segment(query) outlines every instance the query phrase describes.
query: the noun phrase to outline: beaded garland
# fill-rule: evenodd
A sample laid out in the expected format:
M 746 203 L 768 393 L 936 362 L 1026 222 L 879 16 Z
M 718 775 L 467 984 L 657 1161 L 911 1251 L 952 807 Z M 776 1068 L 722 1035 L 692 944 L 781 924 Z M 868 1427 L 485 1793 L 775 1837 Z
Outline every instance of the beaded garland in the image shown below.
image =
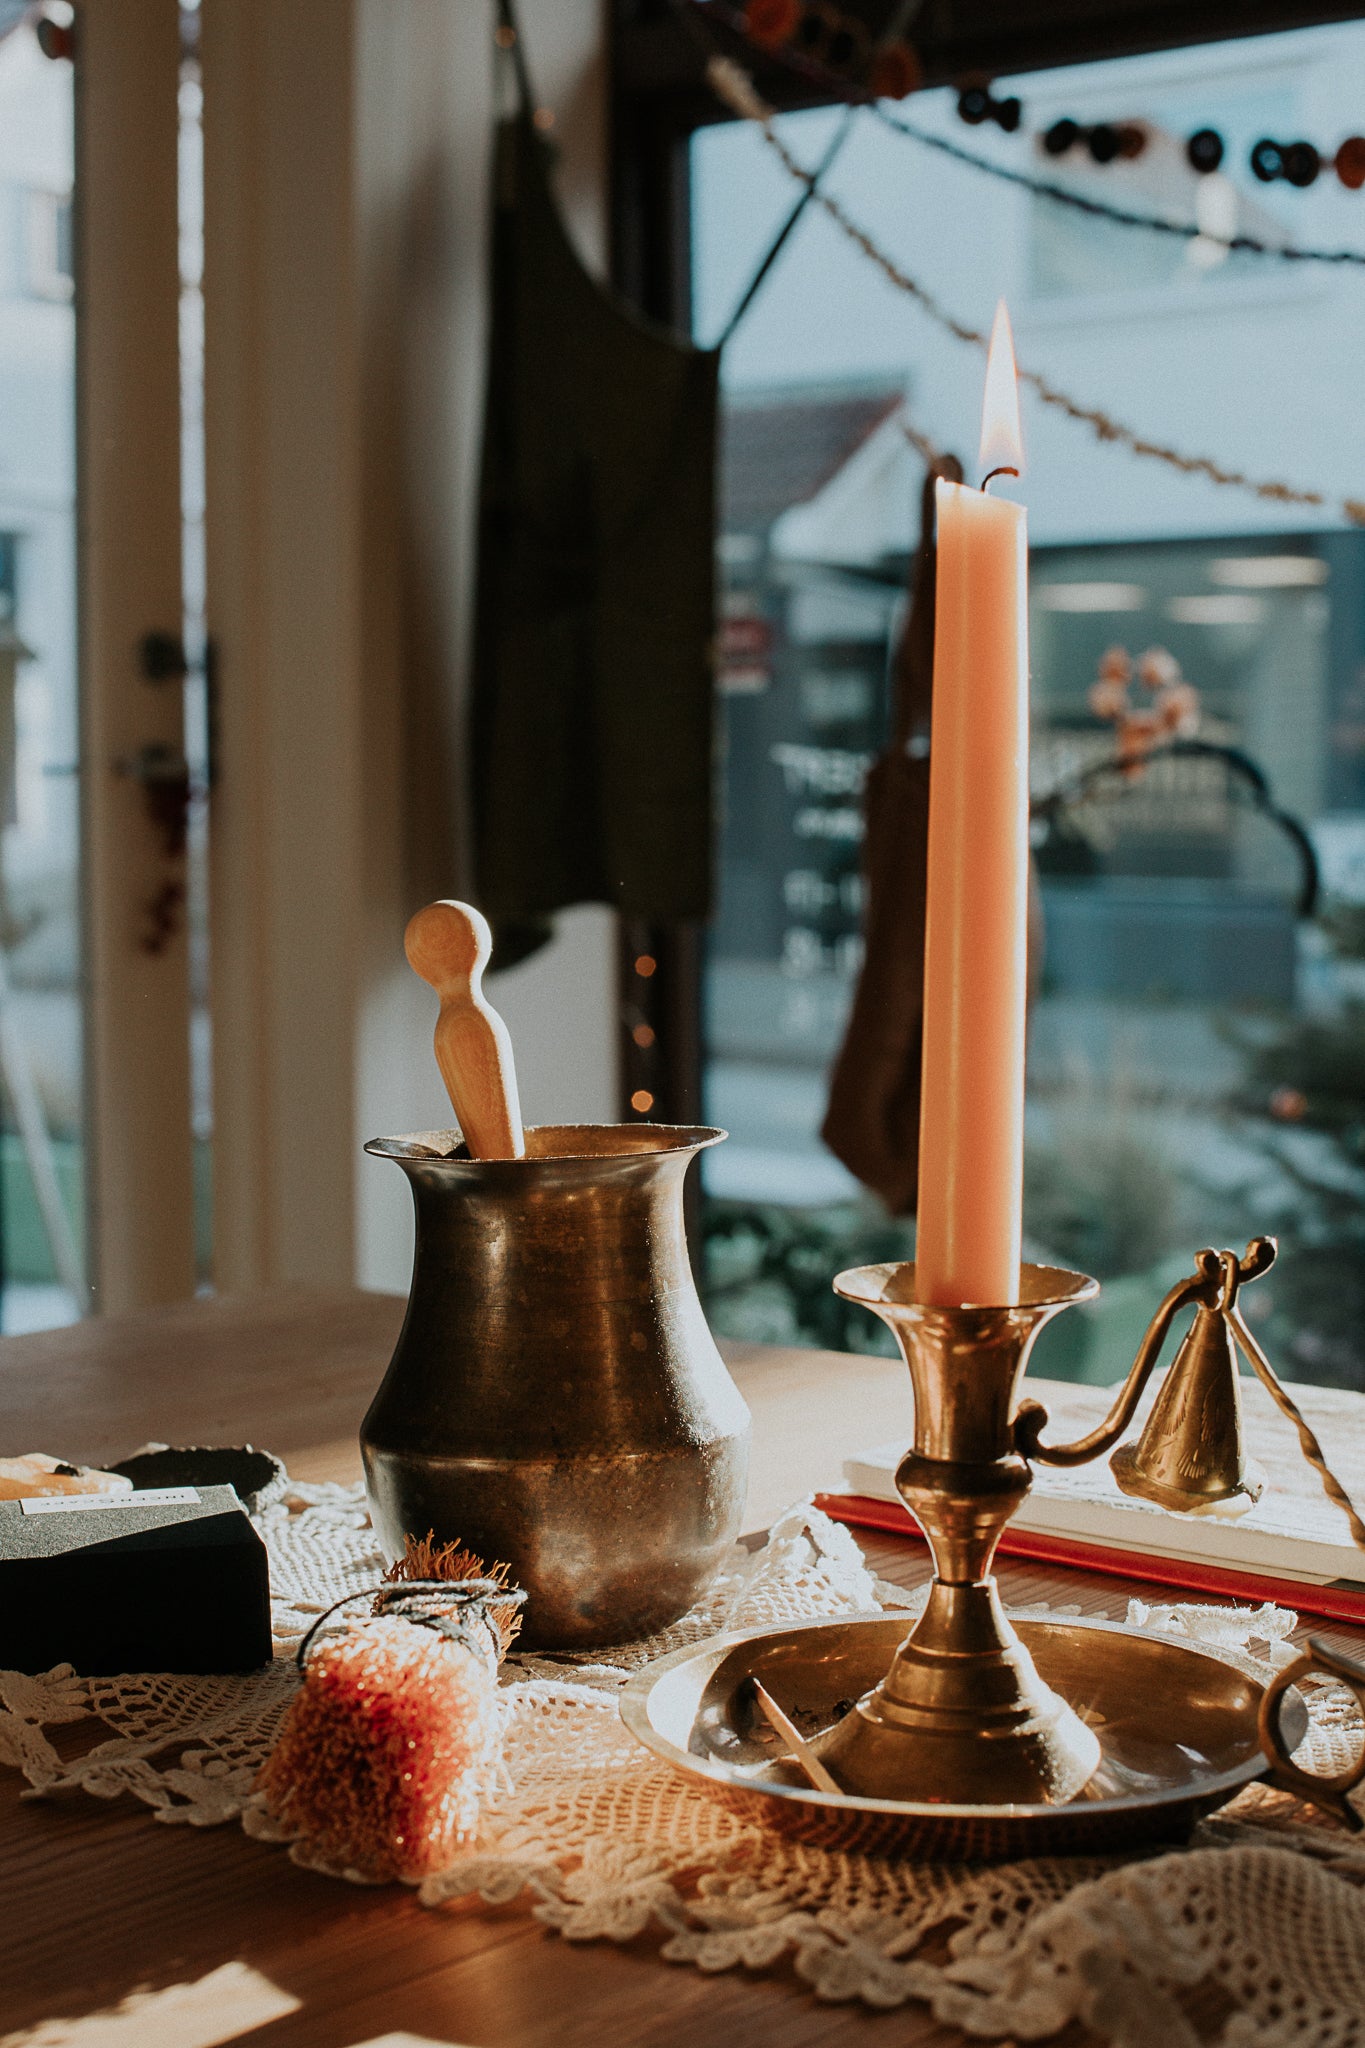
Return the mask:
M 923 67 L 915 50 L 902 37 L 875 47 L 863 22 L 823 0 L 746 0 L 742 17 L 743 32 L 755 46 L 769 52 L 783 51 L 857 83 L 872 98 L 902 98 L 923 83 Z M 1350 135 L 1334 150 L 1322 150 L 1307 140 L 1258 139 L 1249 153 L 1249 168 L 1261 183 L 1281 181 L 1302 190 L 1314 184 L 1326 166 L 1332 169 L 1344 188 L 1355 192 L 1365 185 L 1365 136 Z M 1145 151 L 1149 134 L 1138 121 L 1083 123 L 1066 115 L 1053 121 L 1036 139 L 1044 155 L 1059 159 L 1082 147 L 1096 165 L 1133 160 Z M 1023 121 L 1023 104 L 1017 96 L 996 97 L 988 81 L 972 80 L 961 88 L 956 106 L 960 119 L 974 127 L 991 120 L 1006 133 L 1017 133 Z M 1226 154 L 1226 142 L 1215 127 L 1201 126 L 1185 142 L 1185 156 L 1194 172 L 1206 176 L 1220 169 Z
M 714 55 L 707 64 L 707 78 L 715 94 L 737 115 L 755 124 L 791 179 L 810 193 L 811 199 L 853 245 L 883 272 L 891 284 L 914 299 L 928 316 L 960 342 L 986 350 L 989 341 L 984 332 L 953 316 L 932 291 L 885 251 L 832 194 L 797 160 L 776 128 L 776 110 L 762 99 L 748 74 L 731 61 Z M 1325 491 L 1301 487 L 1281 479 L 1261 478 L 1228 467 L 1205 455 L 1190 455 L 1139 433 L 1101 408 L 1083 405 L 1039 372 L 1019 364 L 1017 377 L 1045 404 L 1086 425 L 1105 443 L 1124 446 L 1136 455 L 1163 463 L 1182 474 L 1202 476 L 1218 486 L 1245 491 L 1268 502 L 1319 507 L 1334 504 L 1352 525 L 1365 527 L 1365 500 L 1347 497 L 1334 501 Z M 916 446 L 927 450 L 933 445 L 916 430 L 908 434 Z M 1339 259 L 1365 263 L 1365 253 L 1343 253 Z
M 742 18 L 743 33 L 755 46 L 766 51 L 788 50 L 795 56 L 845 78 L 856 76 L 860 87 L 873 98 L 904 98 L 923 84 L 923 70 L 917 53 L 906 39 L 898 37 L 874 44 L 864 23 L 822 0 L 746 0 Z

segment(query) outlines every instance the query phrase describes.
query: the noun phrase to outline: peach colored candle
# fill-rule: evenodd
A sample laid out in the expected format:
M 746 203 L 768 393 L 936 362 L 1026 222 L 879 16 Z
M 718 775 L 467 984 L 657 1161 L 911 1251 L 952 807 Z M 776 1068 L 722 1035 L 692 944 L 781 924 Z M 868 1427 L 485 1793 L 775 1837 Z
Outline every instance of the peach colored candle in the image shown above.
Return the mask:
M 1015 1303 L 1019 1297 L 1022 1184 L 1028 863 L 1028 698 L 1026 521 L 1024 507 L 942 480 L 937 485 L 938 546 L 929 818 L 917 1272 L 918 1299 L 940 1305 Z M 982 441 L 982 471 L 1021 461 L 1010 327 L 1002 301 L 992 337 Z

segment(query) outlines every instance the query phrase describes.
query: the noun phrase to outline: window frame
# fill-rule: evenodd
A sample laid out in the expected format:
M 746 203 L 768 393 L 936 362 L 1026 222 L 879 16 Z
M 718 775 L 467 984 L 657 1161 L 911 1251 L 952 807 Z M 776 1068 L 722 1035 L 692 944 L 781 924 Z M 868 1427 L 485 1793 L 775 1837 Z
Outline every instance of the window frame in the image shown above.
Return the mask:
M 173 882 L 160 831 L 147 802 L 145 772 L 154 747 L 183 759 L 184 707 L 180 678 L 162 678 L 142 650 L 153 633 L 179 647 L 183 625 L 180 431 L 178 134 L 181 39 L 179 0 L 123 0 L 119 8 L 83 8 L 77 23 L 75 213 L 79 697 L 87 1232 L 87 1305 L 104 1312 L 184 1299 L 195 1291 L 187 933 L 183 913 L 158 947 L 147 945 L 149 908 Z

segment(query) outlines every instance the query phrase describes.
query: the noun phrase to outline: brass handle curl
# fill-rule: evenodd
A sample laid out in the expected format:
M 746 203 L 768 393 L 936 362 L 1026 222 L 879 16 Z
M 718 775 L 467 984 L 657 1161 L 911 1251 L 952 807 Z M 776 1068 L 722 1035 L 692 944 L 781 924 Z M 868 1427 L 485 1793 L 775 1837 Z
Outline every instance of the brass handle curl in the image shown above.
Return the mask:
M 1320 1638 L 1310 1637 L 1307 1650 L 1274 1677 L 1263 1693 L 1258 1720 L 1258 1738 L 1271 1767 L 1268 1774 L 1271 1784 L 1315 1805 L 1354 1832 L 1365 1828 L 1365 1821 L 1346 1796 L 1365 1779 L 1365 1737 L 1359 1755 L 1346 1769 L 1334 1774 L 1319 1774 L 1304 1770 L 1295 1763 L 1285 1747 L 1279 1716 L 1280 1705 L 1289 1690 L 1313 1670 L 1339 1681 L 1351 1690 L 1365 1715 L 1365 1665 L 1332 1649 Z
M 1030 1461 L 1068 1468 L 1087 1463 L 1113 1449 L 1128 1428 L 1169 1333 L 1172 1322 L 1182 1308 L 1196 1304 L 1230 1308 L 1239 1287 L 1267 1271 L 1277 1255 L 1275 1239 L 1264 1237 L 1252 1240 L 1242 1261 L 1208 1247 L 1196 1254 L 1196 1272 L 1173 1286 L 1162 1300 L 1143 1339 L 1131 1369 L 1106 1419 L 1088 1434 L 1066 1445 L 1044 1445 L 1039 1439 L 1048 1419 L 1045 1407 L 1031 1399 L 1020 1404 L 1014 1422 L 1015 1446 Z
M 1207 1249 L 1197 1255 L 1195 1275 L 1174 1285 L 1163 1299 L 1145 1335 L 1131 1369 L 1106 1419 L 1086 1435 L 1066 1445 L 1045 1445 L 1039 1440 L 1048 1420 L 1046 1408 L 1031 1399 L 1020 1404 L 1014 1426 L 1016 1447 L 1027 1460 L 1068 1468 L 1089 1462 L 1112 1449 L 1127 1429 L 1163 1347 L 1175 1315 L 1185 1306 L 1208 1299 L 1220 1280 L 1219 1254 Z

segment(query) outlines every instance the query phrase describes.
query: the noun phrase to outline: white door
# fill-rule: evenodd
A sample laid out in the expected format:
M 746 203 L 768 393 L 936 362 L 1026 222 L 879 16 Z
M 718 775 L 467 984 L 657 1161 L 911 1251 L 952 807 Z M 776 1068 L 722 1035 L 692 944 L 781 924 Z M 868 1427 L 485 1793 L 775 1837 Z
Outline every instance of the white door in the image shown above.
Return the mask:
M 175 1298 L 194 1288 L 183 791 L 177 111 L 181 20 L 176 0 L 86 0 L 77 13 L 53 0 L 44 17 L 0 0 L 0 205 L 8 219 L 0 265 L 0 1292 L 5 1329 L 68 1320 L 73 1314 Z

